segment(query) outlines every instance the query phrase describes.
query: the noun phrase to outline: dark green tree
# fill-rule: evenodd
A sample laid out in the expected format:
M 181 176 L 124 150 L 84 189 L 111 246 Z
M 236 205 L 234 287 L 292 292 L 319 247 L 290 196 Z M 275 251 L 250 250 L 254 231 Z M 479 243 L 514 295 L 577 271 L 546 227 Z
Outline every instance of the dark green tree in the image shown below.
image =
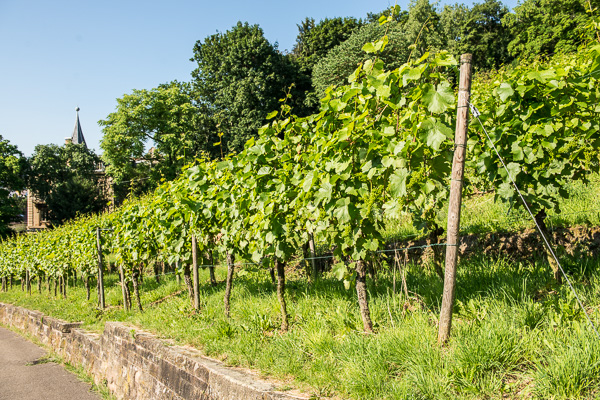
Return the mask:
M 317 113 L 319 102 L 318 97 L 312 82 L 312 75 L 314 66 L 332 49 L 345 41 L 364 24 L 362 21 L 351 17 L 343 18 L 339 17 L 331 19 L 327 18 L 316 23 L 314 19 L 308 17 L 297 26 L 299 32 L 294 46 L 290 55 L 293 62 L 297 63 L 301 74 L 306 83 L 306 95 L 305 104 L 308 109 L 309 113 Z
M 589 28 L 593 15 L 587 11 L 591 8 L 596 9 L 600 6 L 600 0 L 524 0 L 520 5 L 514 8 L 514 13 L 507 14 L 502 21 L 514 37 L 508 47 L 508 51 L 515 57 L 523 59 L 532 59 L 538 56 L 548 56 L 558 53 L 566 53 L 575 52 L 583 42 L 594 39 L 595 31 Z
M 25 189 L 26 179 L 26 174 L 28 169 L 27 160 L 19 150 L 7 140 L 0 135 L 0 238 L 4 237 L 12 232 L 8 225 L 13 222 L 18 222 L 23 211 L 19 205 L 18 197 L 15 192 Z
M 333 49 L 322 59 L 316 64 L 313 71 L 312 80 L 318 95 L 322 97 L 326 88 L 332 85 L 336 86 L 346 84 L 348 76 L 357 68 L 358 64 L 372 57 L 362 50 L 365 43 L 377 40 L 387 33 L 389 42 L 384 51 L 380 55 L 390 70 L 394 69 L 406 61 L 410 52 L 409 46 L 410 44 L 405 34 L 403 25 L 395 21 L 386 26 L 380 26 L 378 22 L 363 26 L 347 40 Z
M 217 33 L 195 43 L 192 61 L 196 62 L 198 66 L 192 73 L 195 99 L 203 115 L 213 121 L 218 133 L 222 133 L 221 143 L 224 152 L 240 151 L 246 141 L 257 134 L 259 128 L 266 123 L 266 117 L 268 113 L 279 108 L 279 99 L 285 98 L 287 93 L 291 91 L 290 105 L 295 113 L 301 115 L 308 113 L 304 103 L 307 80 L 302 78 L 297 65 L 277 51 L 277 46 L 268 42 L 259 26 L 239 22 L 232 29 L 224 33 Z
M 411 0 L 407 19 L 404 28 L 408 42 L 414 45 L 414 50 L 412 50 L 408 57 L 418 58 L 426 52 L 434 52 L 446 49 L 446 43 L 441 24 L 440 17 L 434 5 L 428 0 Z
M 99 146 L 103 149 L 102 159 L 106 165 L 106 173 L 113 178 L 118 191 L 128 191 L 133 188 L 142 191 L 155 187 L 157 182 L 162 178 L 170 180 L 176 176 L 181 167 L 192 160 L 202 152 L 214 150 L 212 144 L 218 140 L 211 120 L 204 118 L 192 101 L 189 84 L 174 81 L 150 90 L 136 90 L 117 99 L 117 110 L 98 123 L 103 127 L 103 137 Z
M 99 183 L 99 176 L 96 172 L 100 163 L 100 159 L 92 150 L 81 144 L 69 144 L 62 146 L 53 144 L 36 146 L 34 152 L 29 161 L 31 168 L 29 179 L 29 189 L 39 198 L 45 202 L 48 208 L 48 218 L 53 225 L 59 225 L 67 220 L 75 217 L 79 214 L 98 212 L 105 208 L 107 200 Z
M 440 21 L 446 38 L 448 50 L 457 57 L 464 53 L 473 53 L 473 65 L 477 68 L 487 70 L 493 69 L 510 62 L 512 58 L 508 51 L 508 45 L 512 38 L 511 32 L 502 24 L 502 20 L 510 11 L 497 0 L 485 0 L 485 2 L 474 4 L 471 9 L 462 4 L 457 4 L 453 6 L 446 6 L 440 15 Z
M 54 185 L 52 190 L 45 199 L 49 212 L 49 219 L 53 225 L 59 225 L 66 221 L 85 214 L 100 212 L 106 207 L 107 201 L 96 179 L 90 179 L 90 177 L 74 174 L 71 178 L 63 182 L 58 182 Z
M 362 21 L 352 17 L 343 18 L 339 17 L 331 19 L 327 18 L 316 23 L 314 19 L 308 17 L 297 26 L 299 32 L 294 46 L 291 53 L 300 65 L 302 72 L 307 73 L 310 77 L 314 65 L 332 49 L 346 40 L 359 28 L 363 25 Z

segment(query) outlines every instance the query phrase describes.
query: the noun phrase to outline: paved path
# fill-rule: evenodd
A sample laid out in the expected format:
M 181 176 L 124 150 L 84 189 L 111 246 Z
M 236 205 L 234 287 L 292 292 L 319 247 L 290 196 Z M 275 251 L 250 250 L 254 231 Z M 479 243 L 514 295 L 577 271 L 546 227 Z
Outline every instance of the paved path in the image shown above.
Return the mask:
M 49 362 L 36 364 L 35 361 L 46 354 L 45 350 L 26 340 L 20 336 L 0 326 L 0 399 L 13 400 L 97 400 L 101 398 L 90 390 L 90 385 L 80 381 L 76 376 L 65 370 L 63 366 Z

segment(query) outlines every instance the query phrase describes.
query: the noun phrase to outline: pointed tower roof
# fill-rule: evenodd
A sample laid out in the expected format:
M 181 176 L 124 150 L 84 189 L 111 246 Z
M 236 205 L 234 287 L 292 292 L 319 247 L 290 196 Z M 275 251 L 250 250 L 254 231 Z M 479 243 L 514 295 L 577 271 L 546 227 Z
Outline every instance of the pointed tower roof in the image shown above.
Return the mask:
M 76 111 L 77 113 L 75 127 L 71 138 L 71 142 L 75 144 L 82 144 L 87 147 L 87 146 L 82 130 L 79 118 L 79 113 L 78 115 L 80 108 L 78 107 L 77 106 Z

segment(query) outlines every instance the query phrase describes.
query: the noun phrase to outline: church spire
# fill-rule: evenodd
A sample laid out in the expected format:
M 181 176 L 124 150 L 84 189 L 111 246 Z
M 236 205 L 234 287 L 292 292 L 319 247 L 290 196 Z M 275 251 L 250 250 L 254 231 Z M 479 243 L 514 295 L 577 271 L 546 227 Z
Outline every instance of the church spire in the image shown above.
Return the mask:
M 79 112 L 80 108 L 78 107 L 77 106 L 76 111 L 77 113 L 75 127 L 71 138 L 71 142 L 74 144 L 82 144 L 87 147 L 85 139 L 82 130 L 79 118 Z

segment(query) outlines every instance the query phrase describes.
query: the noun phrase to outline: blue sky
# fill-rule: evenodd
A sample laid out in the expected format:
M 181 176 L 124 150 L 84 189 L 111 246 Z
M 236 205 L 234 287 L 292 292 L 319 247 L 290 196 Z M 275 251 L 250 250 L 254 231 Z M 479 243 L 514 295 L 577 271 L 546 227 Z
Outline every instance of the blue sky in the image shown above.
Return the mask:
M 115 110 L 117 98 L 136 89 L 148 89 L 172 80 L 188 81 L 194 65 L 190 60 L 194 43 L 218 31 L 224 32 L 241 20 L 260 25 L 269 41 L 278 42 L 280 50 L 290 50 L 295 42 L 298 23 L 308 16 L 318 20 L 328 17 L 346 16 L 365 17 L 367 13 L 379 11 L 395 3 L 385 0 L 320 0 L 188 1 L 180 0 L 162 1 L 112 0 L 96 1 L 0 0 L 0 134 L 27 155 L 31 155 L 36 144 L 61 143 L 73 132 L 77 105 L 81 108 L 80 119 L 88 145 L 100 153 L 101 130 L 97 122 Z M 397 3 L 404 9 L 408 9 L 408 0 Z M 517 4 L 505 2 L 510 8 Z

